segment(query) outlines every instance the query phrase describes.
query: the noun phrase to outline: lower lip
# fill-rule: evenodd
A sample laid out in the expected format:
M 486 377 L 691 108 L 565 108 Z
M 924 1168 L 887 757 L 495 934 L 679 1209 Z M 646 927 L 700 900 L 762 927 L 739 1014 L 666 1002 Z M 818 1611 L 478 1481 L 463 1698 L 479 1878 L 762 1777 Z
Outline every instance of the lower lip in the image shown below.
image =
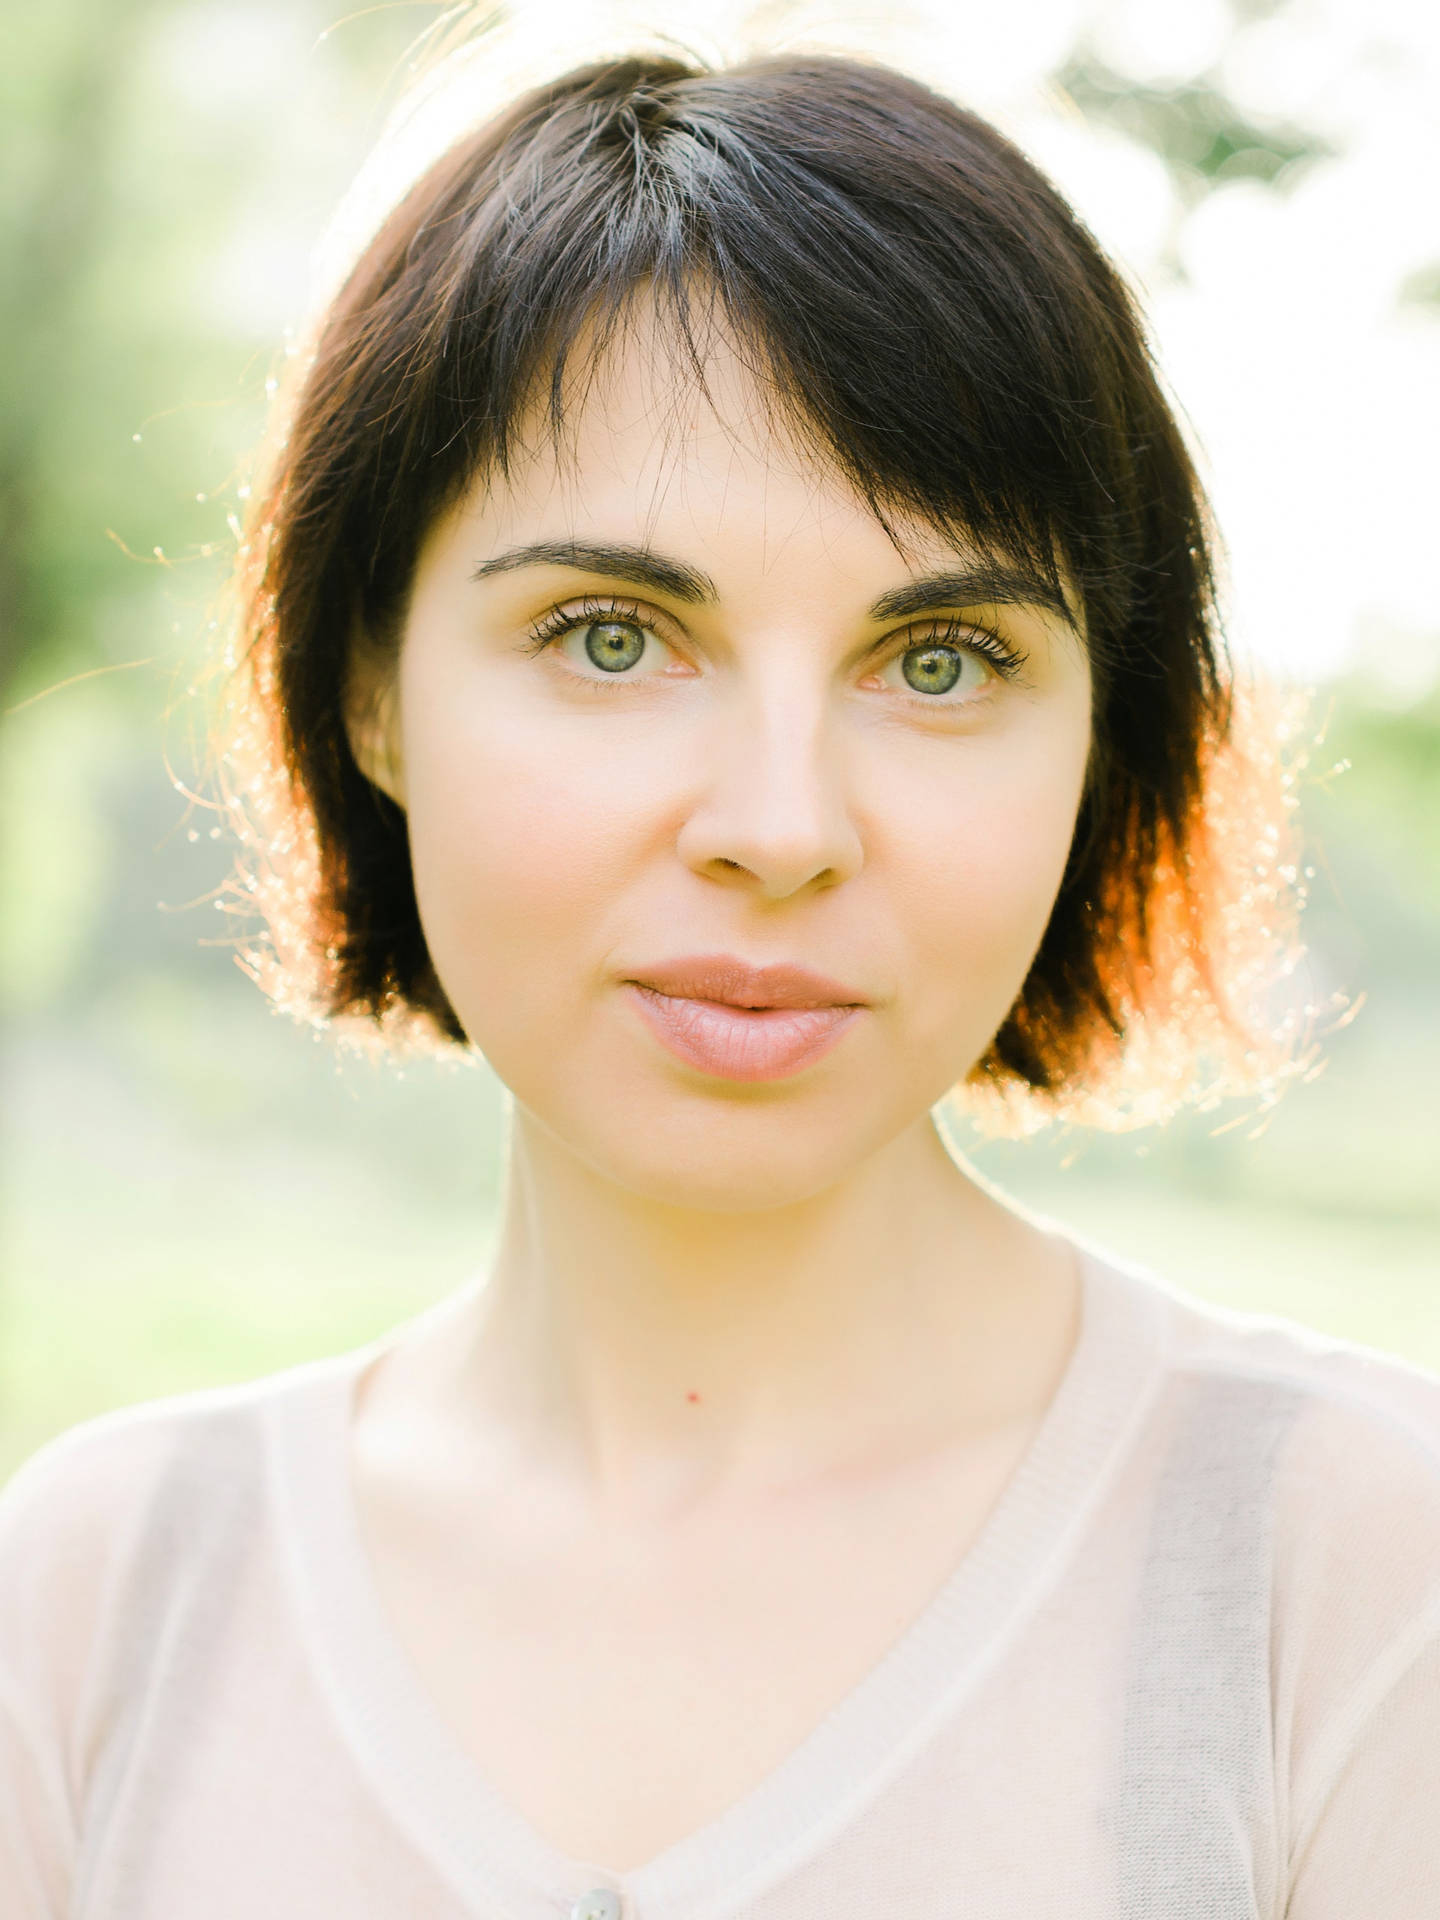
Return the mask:
M 640 1013 L 662 1044 L 677 1058 L 706 1073 L 735 1081 L 756 1082 L 783 1078 L 811 1065 L 831 1050 L 863 1009 L 857 1006 L 829 1006 L 810 1009 L 743 1009 L 710 1001 L 666 995 L 635 983 L 626 983 Z

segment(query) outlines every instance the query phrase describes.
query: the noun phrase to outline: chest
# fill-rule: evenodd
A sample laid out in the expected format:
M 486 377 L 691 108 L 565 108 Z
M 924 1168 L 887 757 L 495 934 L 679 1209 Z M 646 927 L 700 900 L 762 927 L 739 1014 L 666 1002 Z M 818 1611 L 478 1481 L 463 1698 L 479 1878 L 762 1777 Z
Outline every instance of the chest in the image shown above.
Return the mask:
M 354 1473 L 361 1533 L 386 1620 L 429 1699 L 493 1791 L 557 1850 L 627 1873 L 713 1820 L 785 1760 L 902 1636 L 937 1593 L 978 1534 L 1033 1435 L 1028 1421 L 871 1480 L 655 1533 L 586 1530 L 521 1499 L 486 1504 L 478 1514 L 358 1457 Z

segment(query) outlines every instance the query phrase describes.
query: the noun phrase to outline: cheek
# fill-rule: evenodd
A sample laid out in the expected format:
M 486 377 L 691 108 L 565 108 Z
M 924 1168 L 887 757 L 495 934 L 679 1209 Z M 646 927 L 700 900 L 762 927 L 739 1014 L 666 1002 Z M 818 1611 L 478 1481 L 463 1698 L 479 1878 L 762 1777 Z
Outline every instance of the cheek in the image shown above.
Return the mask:
M 983 1052 L 1018 996 L 1050 916 L 1068 856 L 1083 780 L 1087 742 L 1077 726 L 1021 741 L 974 743 L 937 809 L 935 789 L 913 795 L 909 818 L 924 825 L 901 832 L 893 826 L 890 853 L 896 926 L 907 946 L 901 965 L 916 989 L 916 1023 L 941 1046 L 969 1054 L 964 1070 Z
M 487 1052 L 492 1008 L 504 1005 L 512 1033 L 523 1029 L 532 1015 L 553 1033 L 553 1022 L 575 1005 L 577 976 L 603 963 L 605 926 L 625 885 L 626 869 L 646 831 L 632 799 L 637 783 L 611 753 L 596 759 L 596 742 L 567 742 L 523 710 L 493 701 L 428 699 L 421 690 L 406 706 L 405 753 L 411 855 L 422 926 L 440 980 L 471 1038 Z

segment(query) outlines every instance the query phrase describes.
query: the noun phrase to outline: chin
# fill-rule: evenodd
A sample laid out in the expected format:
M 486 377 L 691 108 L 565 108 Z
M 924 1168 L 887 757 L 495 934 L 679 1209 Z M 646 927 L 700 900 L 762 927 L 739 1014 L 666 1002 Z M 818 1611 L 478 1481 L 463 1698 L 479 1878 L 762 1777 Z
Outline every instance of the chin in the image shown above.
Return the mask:
M 872 1078 L 815 1090 L 809 1100 L 780 1095 L 777 1087 L 747 1088 L 747 1097 L 719 1099 L 670 1090 L 657 1100 L 654 1087 L 618 1089 L 609 1081 L 604 1103 L 535 1103 L 531 1111 L 549 1134 L 604 1181 L 659 1206 L 735 1215 L 796 1207 L 843 1182 L 929 1111 L 922 1094 L 882 1099 Z

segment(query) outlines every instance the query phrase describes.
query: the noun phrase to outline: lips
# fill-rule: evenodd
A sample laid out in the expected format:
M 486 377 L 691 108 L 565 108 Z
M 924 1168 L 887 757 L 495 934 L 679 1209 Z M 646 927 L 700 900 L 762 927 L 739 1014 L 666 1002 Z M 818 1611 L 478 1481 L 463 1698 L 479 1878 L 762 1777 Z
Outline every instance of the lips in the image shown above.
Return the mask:
M 865 1003 L 856 991 L 811 970 L 781 962 L 756 968 L 730 955 L 692 956 L 651 966 L 623 983 L 646 1025 L 667 1051 L 687 1065 L 714 1077 L 749 1082 L 780 1079 L 820 1060 L 860 1016 Z
M 864 1005 L 864 998 L 859 992 L 809 969 L 783 962 L 753 966 L 733 955 L 693 955 L 654 964 L 629 975 L 629 982 L 669 996 L 752 1009 L 779 1008 L 798 1009 Z

